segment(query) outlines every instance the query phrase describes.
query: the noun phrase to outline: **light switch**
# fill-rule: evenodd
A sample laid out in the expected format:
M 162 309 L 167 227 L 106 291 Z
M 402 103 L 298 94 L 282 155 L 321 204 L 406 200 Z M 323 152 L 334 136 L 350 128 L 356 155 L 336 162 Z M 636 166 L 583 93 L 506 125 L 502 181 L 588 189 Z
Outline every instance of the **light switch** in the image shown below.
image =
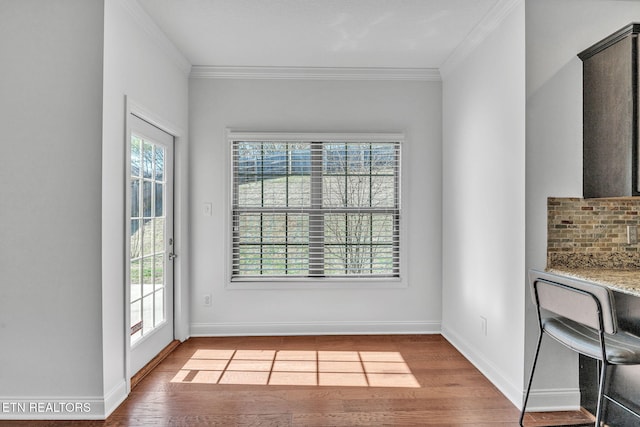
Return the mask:
M 203 208 L 203 212 L 205 216 L 212 216 L 212 203 L 209 202 L 205 202 Z

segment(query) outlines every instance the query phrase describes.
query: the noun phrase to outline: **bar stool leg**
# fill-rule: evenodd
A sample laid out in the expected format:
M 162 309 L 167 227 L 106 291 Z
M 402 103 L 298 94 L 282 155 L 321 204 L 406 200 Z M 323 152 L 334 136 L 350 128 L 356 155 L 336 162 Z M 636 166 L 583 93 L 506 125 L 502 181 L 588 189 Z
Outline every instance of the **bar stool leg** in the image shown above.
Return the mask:
M 535 370 L 538 359 L 540 349 L 543 336 L 543 332 L 540 332 L 537 344 L 533 363 L 531 371 L 528 385 L 523 404 L 519 421 L 519 426 L 524 427 L 523 421 L 525 414 L 526 407 L 528 400 L 530 392 Z
M 595 426 L 600 427 L 601 425 L 602 414 L 603 410 L 604 390 L 608 365 L 605 359 L 604 361 L 599 361 L 602 365 L 600 375 L 599 385 L 598 392 L 598 396 Z

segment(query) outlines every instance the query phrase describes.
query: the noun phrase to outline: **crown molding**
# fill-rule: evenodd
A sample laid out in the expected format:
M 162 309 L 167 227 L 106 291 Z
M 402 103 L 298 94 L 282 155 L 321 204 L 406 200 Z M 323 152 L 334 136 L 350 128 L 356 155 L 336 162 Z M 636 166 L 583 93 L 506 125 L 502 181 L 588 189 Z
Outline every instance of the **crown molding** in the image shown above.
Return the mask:
M 227 79 L 269 79 L 308 80 L 384 80 L 417 81 L 441 81 L 440 74 L 437 69 L 427 68 L 374 68 L 330 67 L 257 67 L 203 66 L 192 66 L 190 78 Z
M 191 70 L 191 64 L 188 60 L 158 26 L 155 22 L 142 7 L 137 0 L 120 0 L 119 2 L 123 7 L 135 21 L 138 25 L 170 60 L 188 77 Z
M 440 67 L 440 73 L 444 78 L 448 75 L 459 65 L 510 15 L 515 8 L 524 2 L 524 0 L 498 0 L 482 19 L 471 31 Z

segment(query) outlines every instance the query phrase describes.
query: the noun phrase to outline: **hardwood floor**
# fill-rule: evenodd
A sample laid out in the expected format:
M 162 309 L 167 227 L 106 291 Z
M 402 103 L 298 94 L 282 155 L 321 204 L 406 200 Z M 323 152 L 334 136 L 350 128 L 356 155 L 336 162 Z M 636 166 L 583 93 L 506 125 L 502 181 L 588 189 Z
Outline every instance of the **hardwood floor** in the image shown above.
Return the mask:
M 0 426 L 23 426 L 38 427 L 61 426 L 278 426 L 518 426 L 519 411 L 475 368 L 440 335 L 392 335 L 388 336 L 333 336 L 192 338 L 181 344 L 134 388 L 126 401 L 105 421 L 0 421 Z M 592 421 L 582 412 L 526 414 L 525 426 L 578 425 Z

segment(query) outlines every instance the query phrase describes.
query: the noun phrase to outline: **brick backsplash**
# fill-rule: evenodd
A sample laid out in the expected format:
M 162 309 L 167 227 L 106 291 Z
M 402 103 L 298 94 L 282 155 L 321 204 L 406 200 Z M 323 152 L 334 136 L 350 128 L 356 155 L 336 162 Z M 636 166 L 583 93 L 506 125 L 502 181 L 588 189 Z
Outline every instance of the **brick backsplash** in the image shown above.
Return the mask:
M 639 225 L 640 197 L 587 199 L 550 197 L 547 204 L 548 212 L 547 268 L 565 267 L 570 268 L 581 268 L 590 267 L 622 269 L 631 268 L 640 268 L 640 257 L 639 244 L 627 244 L 627 225 Z

